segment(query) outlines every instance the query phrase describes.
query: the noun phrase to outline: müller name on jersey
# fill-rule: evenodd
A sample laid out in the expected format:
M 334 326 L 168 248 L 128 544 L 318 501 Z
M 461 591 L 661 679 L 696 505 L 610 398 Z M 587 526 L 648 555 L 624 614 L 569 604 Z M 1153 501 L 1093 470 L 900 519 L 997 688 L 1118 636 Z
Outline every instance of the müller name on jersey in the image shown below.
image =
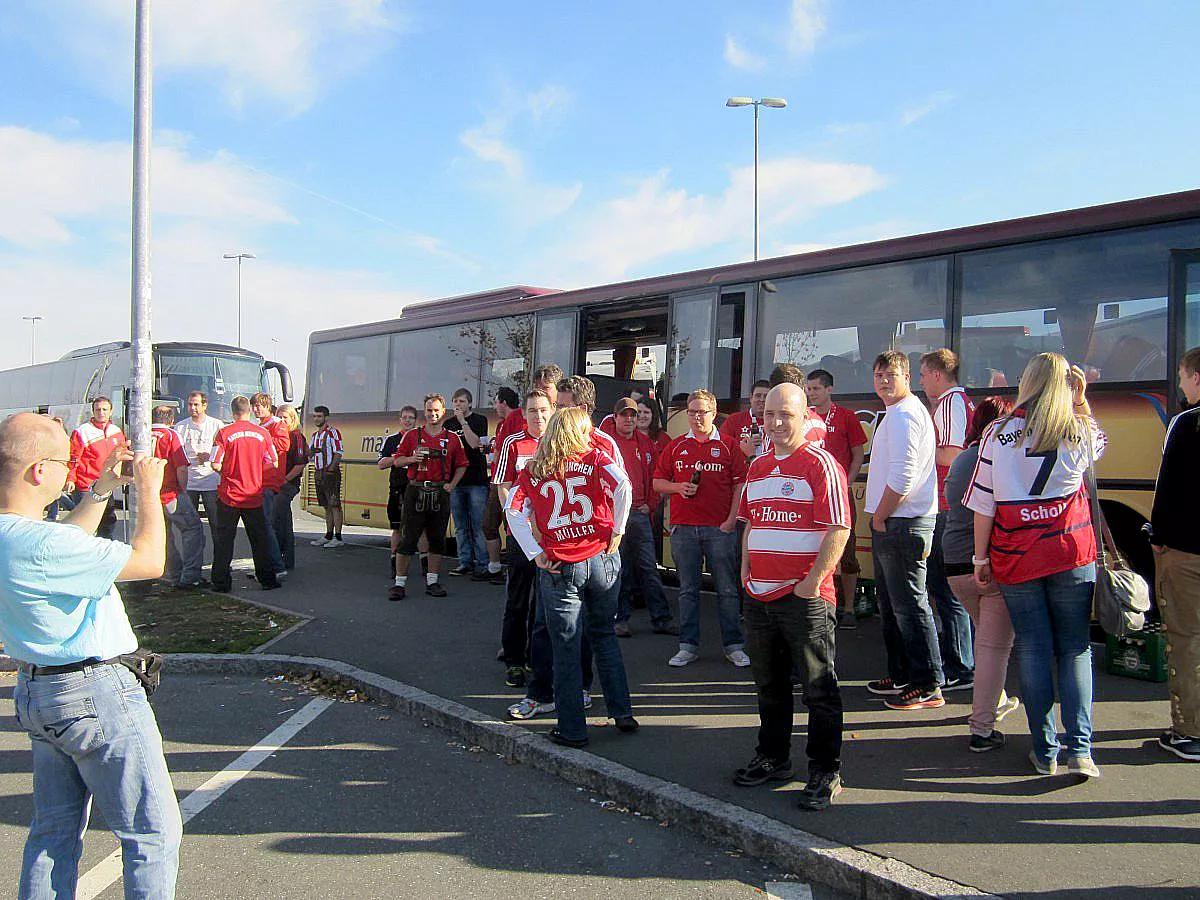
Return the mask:
M 597 533 L 594 525 L 588 524 L 582 525 L 574 525 L 556 529 L 552 529 L 555 540 L 560 543 L 565 541 L 593 536 Z

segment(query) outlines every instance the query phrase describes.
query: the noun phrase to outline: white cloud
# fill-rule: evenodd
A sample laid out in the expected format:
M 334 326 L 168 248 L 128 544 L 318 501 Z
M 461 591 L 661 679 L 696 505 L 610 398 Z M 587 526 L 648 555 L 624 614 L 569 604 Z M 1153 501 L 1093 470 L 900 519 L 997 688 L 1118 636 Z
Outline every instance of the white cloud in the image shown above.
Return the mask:
M 565 112 L 573 101 L 572 93 L 560 86 L 551 85 L 520 97 L 509 91 L 497 109 L 487 114 L 482 124 L 465 130 L 459 134 L 459 141 L 480 161 L 498 166 L 502 174 L 497 178 L 487 166 L 475 183 L 478 189 L 499 199 L 511 209 L 514 224 L 523 225 L 557 218 L 573 206 L 584 188 L 580 182 L 558 185 L 540 181 L 530 173 L 525 154 L 514 146 L 509 137 L 510 129 L 529 120 L 536 126 L 550 117 Z
M 813 52 L 820 37 L 826 32 L 826 0 L 792 0 L 786 43 L 789 51 L 793 56 L 806 55 Z
M 208 74 L 234 108 L 263 100 L 282 104 L 294 113 L 309 108 L 330 82 L 356 70 L 387 49 L 406 25 L 391 0 L 158 0 L 153 7 L 154 63 L 159 77 L 181 72 Z M 133 3 L 128 0 L 78 0 L 74 3 L 40 3 L 39 12 L 50 20 L 54 36 L 53 53 L 60 57 L 63 45 L 82 63 L 87 76 L 103 82 L 111 92 L 127 95 L 133 48 Z
M 901 116 L 901 126 L 907 128 L 924 118 L 939 108 L 955 100 L 957 95 L 950 91 L 940 91 L 931 95 L 924 100 L 904 110 Z
M 732 171 L 729 184 L 720 195 L 691 194 L 684 188 L 671 186 L 667 170 L 640 180 L 632 192 L 604 204 L 571 229 L 563 246 L 547 257 L 563 261 L 555 283 L 593 283 L 620 279 L 651 262 L 677 254 L 704 249 L 743 239 L 748 252 L 752 230 L 753 170 L 751 166 Z M 821 162 L 793 156 L 760 164 L 760 211 L 764 226 L 781 232 L 826 208 L 849 201 L 881 187 L 885 180 L 873 168 L 860 164 Z
M 762 70 L 765 64 L 763 59 L 747 51 L 731 36 L 727 36 L 724 51 L 724 57 L 727 63 L 737 69 L 756 72 Z
M 0 238 L 29 249 L 72 240 L 72 224 L 80 221 L 127 222 L 131 191 L 132 155 L 130 143 L 63 140 L 27 129 L 0 126 Z M 190 157 L 179 138 L 168 134 L 154 149 L 151 166 L 153 200 L 156 214 L 218 220 L 247 224 L 279 223 L 292 221 L 263 180 L 245 171 L 224 156 L 202 161 Z

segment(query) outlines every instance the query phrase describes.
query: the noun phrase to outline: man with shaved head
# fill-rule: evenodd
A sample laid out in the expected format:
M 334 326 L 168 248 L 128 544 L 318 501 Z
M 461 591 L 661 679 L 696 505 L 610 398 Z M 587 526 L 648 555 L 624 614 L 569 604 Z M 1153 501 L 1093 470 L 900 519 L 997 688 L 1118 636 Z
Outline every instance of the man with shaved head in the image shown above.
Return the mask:
M 74 509 L 60 522 L 42 521 L 42 511 L 62 490 L 72 463 L 67 435 L 52 420 L 26 412 L 0 422 L 0 639 L 19 669 L 13 698 L 18 721 L 31 737 L 34 815 L 24 852 L 18 895 L 22 897 L 74 897 L 83 838 L 93 800 L 122 845 L 126 896 L 173 898 L 182 824 L 155 717 L 139 680 L 120 660 L 138 646 L 114 581 L 159 578 L 165 567 L 165 529 L 160 497 L 165 460 L 134 455 L 125 445 L 115 448 L 97 467 L 97 476 Z M 93 536 L 114 489 L 131 480 L 136 486 L 137 524 L 131 545 Z M 119 477 L 121 462 L 133 460 L 133 478 Z
M 757 694 L 760 722 L 756 752 L 750 763 L 734 772 L 734 784 L 748 786 L 792 780 L 790 746 L 793 723 L 793 666 L 797 667 L 804 684 L 804 700 L 809 712 L 807 754 L 809 759 L 807 784 L 797 797 L 801 809 L 825 810 L 842 789 L 840 776 L 843 710 L 835 669 L 836 592 L 832 576 L 851 530 L 846 474 L 832 455 L 807 438 L 808 411 L 804 388 L 787 382 L 771 389 L 765 401 L 764 422 L 771 449 L 750 464 L 737 515 L 745 524 L 740 578 L 747 594 L 743 621 Z

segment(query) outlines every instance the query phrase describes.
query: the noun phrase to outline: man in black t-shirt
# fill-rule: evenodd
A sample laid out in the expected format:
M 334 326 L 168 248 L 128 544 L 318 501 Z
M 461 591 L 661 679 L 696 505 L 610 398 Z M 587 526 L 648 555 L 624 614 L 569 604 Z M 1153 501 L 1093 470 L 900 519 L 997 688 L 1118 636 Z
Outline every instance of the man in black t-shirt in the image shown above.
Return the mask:
M 395 555 L 402 538 L 403 503 L 405 489 L 408 483 L 407 467 L 395 465 L 395 453 L 403 436 L 417 426 L 418 412 L 414 406 L 404 406 L 399 413 L 400 430 L 386 438 L 380 451 L 378 463 L 378 468 L 389 472 L 389 491 L 387 505 L 387 513 L 391 532 L 390 543 L 392 563 L 388 571 L 394 576 Z M 419 548 L 422 555 L 427 551 L 427 546 Z
M 483 529 L 483 522 L 488 496 L 488 475 L 481 439 L 487 439 L 488 421 L 482 414 L 472 412 L 473 396 L 467 388 L 459 388 L 452 396 L 452 413 L 445 418 L 444 427 L 459 436 L 468 459 L 467 472 L 451 495 L 451 509 L 455 530 L 459 562 L 458 566 L 450 571 L 450 575 L 469 575 L 486 572 L 489 560 Z

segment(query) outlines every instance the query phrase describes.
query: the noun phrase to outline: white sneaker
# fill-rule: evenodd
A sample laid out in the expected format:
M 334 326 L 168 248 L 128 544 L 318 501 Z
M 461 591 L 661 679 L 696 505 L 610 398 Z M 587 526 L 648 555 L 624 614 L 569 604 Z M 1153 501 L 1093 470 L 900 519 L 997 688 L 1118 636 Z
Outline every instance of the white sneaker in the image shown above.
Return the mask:
M 1101 772 L 1090 756 L 1085 756 L 1081 757 L 1068 757 L 1067 762 L 1068 771 L 1072 774 L 1081 775 L 1087 778 L 1101 778 Z
M 725 658 L 736 667 L 741 668 L 745 668 L 751 666 L 751 661 L 747 654 L 740 649 L 725 652 Z
M 1020 705 L 1019 699 L 1015 697 L 1007 696 L 1002 693 L 1001 699 L 995 711 L 995 722 L 999 723 L 1007 716 L 1018 709 Z
M 336 548 L 344 546 L 345 542 L 342 540 L 336 538 L 324 543 L 324 547 L 329 548 Z
M 591 708 L 593 704 L 591 693 L 587 690 L 583 690 L 582 693 L 583 708 L 586 710 Z
M 540 714 L 555 712 L 556 706 L 555 702 L 542 703 L 527 697 L 508 707 L 508 713 L 510 717 L 520 720 L 531 719 Z
M 684 649 L 680 649 L 677 653 L 668 660 L 668 665 L 674 667 L 684 667 L 700 657 L 697 653 Z
M 329 539 L 322 537 L 315 540 L 310 541 L 310 545 L 316 547 L 325 547 Z

